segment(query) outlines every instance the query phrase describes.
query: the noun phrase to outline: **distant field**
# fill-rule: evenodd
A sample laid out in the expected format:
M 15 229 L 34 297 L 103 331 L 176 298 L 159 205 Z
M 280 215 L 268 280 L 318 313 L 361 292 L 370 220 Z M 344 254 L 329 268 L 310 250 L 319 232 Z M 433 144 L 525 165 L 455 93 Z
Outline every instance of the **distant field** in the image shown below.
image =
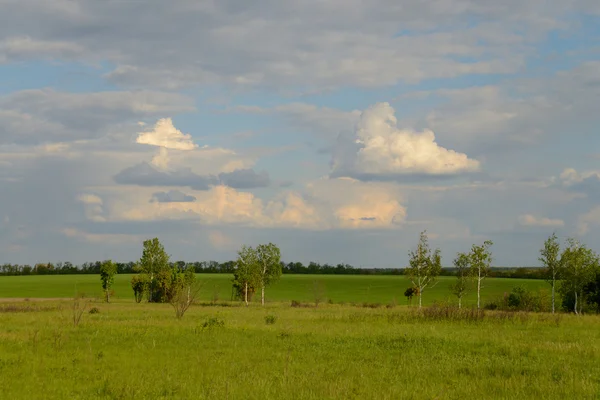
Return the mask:
M 313 289 L 315 281 L 321 282 L 325 290 L 326 297 L 334 302 L 352 302 L 389 303 L 395 300 L 399 304 L 406 304 L 406 299 L 403 294 L 410 284 L 406 276 L 314 275 L 283 275 L 280 281 L 267 289 L 266 296 L 268 301 L 310 301 L 314 300 Z M 77 292 L 82 292 L 89 296 L 100 296 L 101 292 L 99 275 L 57 275 L 55 276 L 12 276 L 0 277 L 0 298 L 60 298 L 71 297 Z M 545 281 L 537 280 L 498 278 L 485 279 L 482 294 L 483 301 L 501 296 L 505 292 L 510 292 L 513 286 L 521 285 L 532 290 L 548 289 L 549 285 Z M 231 274 L 198 274 L 197 278 L 204 284 L 201 300 L 209 300 L 215 296 L 222 300 L 231 300 Z M 423 295 L 424 304 L 430 304 L 437 300 L 454 300 L 448 287 L 454 282 L 455 277 L 441 277 L 435 287 L 426 290 Z M 114 284 L 115 296 L 120 299 L 133 299 L 133 293 L 129 283 L 132 275 L 117 275 Z M 476 294 L 472 292 L 463 300 L 463 304 L 472 304 L 476 302 Z

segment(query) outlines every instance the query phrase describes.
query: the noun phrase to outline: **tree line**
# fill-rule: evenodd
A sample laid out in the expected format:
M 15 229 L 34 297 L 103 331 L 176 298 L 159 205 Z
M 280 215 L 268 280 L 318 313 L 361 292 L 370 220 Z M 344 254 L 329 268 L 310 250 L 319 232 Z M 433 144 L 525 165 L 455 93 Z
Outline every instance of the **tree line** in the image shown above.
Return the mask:
M 335 265 L 326 263 L 310 262 L 306 265 L 300 262 L 281 262 L 282 274 L 349 275 L 405 275 L 405 268 L 363 268 L 355 267 L 349 264 L 342 263 Z M 103 261 L 93 261 L 76 265 L 70 262 L 44 263 L 39 263 L 32 266 L 28 265 L 6 263 L 0 266 L 0 276 L 43 275 L 100 274 Z M 189 262 L 181 261 L 169 262 L 169 266 L 183 269 L 192 269 L 196 273 L 218 273 L 233 274 L 235 270 L 235 260 L 222 262 L 214 261 Z M 545 279 L 545 273 L 542 267 L 490 267 L 489 277 L 528 279 Z M 114 263 L 119 274 L 131 274 L 136 273 L 136 261 Z M 458 270 L 454 267 L 441 267 L 440 276 L 456 276 Z
M 540 251 L 539 261 L 543 266 L 540 271 L 543 277 L 551 286 L 551 310 L 553 314 L 556 310 L 556 293 L 560 293 L 562 309 L 578 314 L 590 310 L 600 311 L 600 256 L 584 244 L 573 238 L 568 238 L 563 248 L 554 232 L 544 243 Z M 482 308 L 481 299 L 481 292 L 484 287 L 485 279 L 491 276 L 492 253 L 491 249 L 493 242 L 488 240 L 480 244 L 473 244 L 469 252 L 458 252 L 453 261 L 456 280 L 450 287 L 452 292 L 457 298 L 459 309 L 466 292 L 477 291 L 477 309 Z M 439 249 L 432 250 L 429 245 L 427 235 L 424 230 L 415 249 L 409 251 L 409 266 L 404 270 L 412 285 L 404 293 L 407 298 L 418 297 L 421 308 L 423 292 L 437 284 L 437 278 L 441 272 L 441 253 Z M 521 288 L 516 289 L 506 299 L 505 303 L 514 308 L 530 299 L 531 295 Z

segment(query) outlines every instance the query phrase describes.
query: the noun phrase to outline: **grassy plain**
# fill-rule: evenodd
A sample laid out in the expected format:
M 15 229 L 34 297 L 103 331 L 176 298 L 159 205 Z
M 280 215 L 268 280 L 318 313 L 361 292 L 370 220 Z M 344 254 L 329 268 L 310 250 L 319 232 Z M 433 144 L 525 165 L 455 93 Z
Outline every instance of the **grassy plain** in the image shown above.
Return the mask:
M 311 275 L 283 275 L 281 279 L 266 290 L 267 300 L 278 302 L 294 300 L 311 302 L 314 298 L 313 289 L 315 281 L 321 282 L 326 296 L 334 302 L 361 302 L 388 304 L 395 300 L 398 304 L 407 304 L 403 292 L 411 285 L 405 276 Z M 53 275 L 49 276 L 12 276 L 0 277 L 0 298 L 63 298 L 72 297 L 78 291 L 93 297 L 100 296 L 101 292 L 100 279 L 98 275 Z M 550 286 L 545 281 L 537 280 L 498 278 L 485 279 L 482 294 L 483 301 L 494 299 L 511 290 L 513 286 L 521 285 L 531 290 L 544 289 L 548 290 Z M 216 297 L 222 300 L 231 300 L 231 274 L 198 274 L 197 278 L 204 284 L 201 299 L 206 301 Z M 455 301 L 448 287 L 456 280 L 452 277 L 441 277 L 438 284 L 434 287 L 426 290 L 423 295 L 423 304 L 432 304 L 435 300 L 439 301 L 448 300 Z M 116 297 L 120 299 L 133 299 L 133 292 L 130 286 L 131 275 L 116 275 L 114 287 Z M 467 305 L 475 304 L 477 295 L 472 291 L 462 302 Z
M 556 317 L 546 314 L 516 314 L 510 319 L 499 318 L 503 313 L 488 312 L 484 321 L 422 319 L 407 307 L 371 309 L 346 305 L 324 305 L 317 308 L 291 308 L 288 303 L 271 303 L 266 306 L 193 306 L 182 320 L 176 320 L 169 304 L 137 304 L 123 299 L 111 304 L 95 303 L 100 312 L 96 314 L 84 313 L 78 327 L 72 324 L 72 301 L 0 303 L 0 386 L 5 399 L 441 399 L 600 399 L 600 317 L 563 315 Z M 223 322 L 223 326 L 202 327 L 211 317 Z M 266 315 L 276 316 L 275 324 L 266 324 Z

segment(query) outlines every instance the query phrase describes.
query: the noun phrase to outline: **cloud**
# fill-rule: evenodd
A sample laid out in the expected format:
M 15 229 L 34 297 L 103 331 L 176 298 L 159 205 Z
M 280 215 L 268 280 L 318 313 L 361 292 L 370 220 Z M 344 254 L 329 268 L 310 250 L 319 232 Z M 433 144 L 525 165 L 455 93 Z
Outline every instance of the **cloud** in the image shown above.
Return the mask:
M 519 215 L 518 220 L 519 224 L 523 226 L 534 227 L 564 227 L 564 221 L 560 219 L 553 219 L 545 217 L 537 217 L 533 215 L 529 214 Z
M 188 186 L 197 190 L 208 190 L 210 186 L 216 184 L 216 180 L 212 177 L 208 176 L 203 176 L 196 174 L 189 168 L 170 171 L 159 171 L 147 162 L 143 162 L 134 166 L 124 169 L 113 177 L 116 183 L 124 185 L 153 186 Z
M 157 121 L 152 131 L 141 132 L 135 141 L 140 144 L 146 144 L 156 146 L 160 146 L 167 149 L 186 150 L 192 150 L 199 146 L 194 143 L 190 134 L 184 134 L 179 130 L 174 127 L 171 118 L 162 118 Z
M 352 141 L 342 136 L 338 142 L 333 154 L 331 175 L 336 177 L 347 176 L 367 180 L 385 180 L 406 175 L 423 175 L 448 176 L 479 171 L 480 167 L 479 161 L 471 159 L 465 154 L 444 148 L 436 143 L 434 133 L 428 130 L 417 132 L 410 130 L 398 129 L 394 109 L 387 103 L 378 103 L 365 110 L 356 126 L 355 133 Z
M 69 60 L 80 58 L 85 55 L 86 51 L 84 47 L 76 43 L 56 40 L 51 41 L 45 40 L 36 40 L 25 35 L 20 37 L 10 37 L 0 41 L 0 63 L 4 63 L 43 58 Z
M 151 203 L 155 201 L 161 203 L 176 202 L 192 202 L 196 200 L 196 197 L 186 194 L 178 190 L 170 190 L 166 192 L 157 192 L 152 195 Z
M 358 110 L 346 111 L 328 107 L 321 107 L 311 104 L 297 102 L 286 104 L 278 105 L 271 108 L 267 108 L 254 106 L 238 106 L 234 107 L 229 111 L 265 115 L 273 115 L 283 120 L 287 128 L 292 127 L 297 130 L 306 131 L 318 137 L 331 139 L 336 137 L 340 132 L 351 131 L 360 117 L 362 111 Z
M 239 169 L 231 172 L 218 174 L 218 178 L 221 183 L 228 186 L 239 189 L 248 189 L 262 187 L 266 187 L 270 185 L 270 181 L 269 174 L 265 171 L 258 173 L 251 169 Z
M 530 44 L 544 39 L 546 32 L 578 23 L 572 14 L 589 10 L 582 2 L 550 5 L 540 0 L 524 3 L 514 1 L 501 5 L 473 0 L 450 0 L 427 6 L 416 0 L 409 0 L 400 4 L 392 0 L 379 0 L 367 3 L 354 0 L 349 2 L 312 0 L 297 4 L 269 1 L 250 7 L 239 2 L 196 4 L 185 2 L 178 4 L 151 3 L 141 12 L 129 2 L 114 2 L 108 5 L 89 0 L 76 2 L 27 0 L 3 4 L 4 18 L 0 27 L 0 37 L 24 38 L 18 46 L 10 45 L 12 53 L 18 57 L 72 59 L 88 62 L 100 59 L 116 66 L 105 76 L 114 84 L 133 87 L 185 88 L 197 84 L 228 84 L 242 87 L 261 86 L 276 90 L 305 87 L 318 90 L 350 86 L 372 87 L 437 78 L 448 78 L 473 74 L 513 73 L 519 69 L 530 52 Z
M 4 96 L 0 96 L 0 144 L 13 144 L 30 145 L 44 143 L 79 141 L 107 137 L 112 134 L 111 129 L 123 123 L 132 123 L 142 118 L 173 113 L 194 111 L 195 107 L 191 98 L 179 94 L 148 91 L 125 92 L 119 91 L 88 93 L 73 93 L 57 91 L 53 89 L 31 89 L 17 92 Z

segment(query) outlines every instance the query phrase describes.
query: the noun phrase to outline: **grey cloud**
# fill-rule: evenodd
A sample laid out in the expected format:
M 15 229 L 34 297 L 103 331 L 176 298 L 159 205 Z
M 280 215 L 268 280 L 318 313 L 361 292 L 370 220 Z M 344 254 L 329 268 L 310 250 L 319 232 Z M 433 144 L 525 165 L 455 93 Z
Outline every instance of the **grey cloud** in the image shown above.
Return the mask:
M 262 187 L 266 187 L 270 185 L 270 179 L 268 173 L 265 171 L 258 173 L 251 169 L 243 169 L 241 170 L 236 170 L 232 172 L 219 174 L 219 180 L 224 184 L 231 187 L 241 189 L 246 189 Z
M 208 190 L 212 185 L 223 184 L 238 189 L 247 189 L 270 186 L 270 179 L 268 173 L 264 171 L 260 173 L 257 173 L 251 169 L 236 170 L 229 173 L 222 173 L 217 176 L 211 175 L 199 175 L 195 173 L 189 168 L 184 168 L 172 171 L 160 171 L 147 162 L 143 162 L 134 166 L 125 169 L 116 174 L 113 178 L 116 183 L 126 185 L 151 186 L 186 186 L 196 190 Z
M 181 88 L 196 83 L 225 83 L 244 86 L 264 85 L 274 89 L 306 86 L 321 90 L 350 84 L 369 87 L 475 73 L 503 73 L 516 71 L 528 51 L 526 43 L 559 26 L 561 17 L 574 8 L 560 3 L 549 5 L 541 0 L 504 2 L 500 4 L 475 0 L 450 0 L 427 5 L 420 1 L 379 0 L 370 2 L 330 0 L 295 3 L 270 0 L 255 2 L 250 7 L 245 1 L 150 3 L 141 8 L 137 2 L 60 1 L 24 0 L 4 3 L 0 23 L 0 36 L 14 41 L 0 56 L 9 61 L 23 56 L 32 57 L 32 51 L 38 48 L 40 58 L 78 57 L 83 60 L 106 60 L 118 66 L 107 77 L 117 84 L 141 87 Z M 476 26 L 458 32 L 444 27 L 466 25 L 478 20 L 483 17 Z M 15 45 L 15 38 L 26 37 L 31 41 Z M 467 62 L 462 59 L 478 56 L 479 62 Z M 409 33 L 400 36 L 400 27 Z M 34 43 L 49 43 L 46 47 Z
M 98 138 L 107 134 L 108 130 L 118 124 L 128 122 L 132 123 L 144 118 L 168 115 L 196 110 L 192 98 L 179 94 L 148 91 L 125 92 L 69 93 L 49 89 L 17 91 L 0 99 L 0 144 L 33 144 Z
M 160 192 L 154 193 L 152 197 L 151 202 L 155 201 L 160 203 L 177 202 L 192 202 L 196 200 L 196 197 L 192 196 L 193 195 L 188 195 L 178 190 L 171 190 L 166 192 Z
M 160 171 L 155 168 L 147 162 L 143 162 L 139 164 L 125 169 L 114 176 L 114 181 L 119 184 L 146 186 L 188 186 L 196 190 L 207 190 L 216 183 L 215 179 L 207 176 L 201 176 L 192 172 L 189 168 L 173 171 L 166 172 Z

